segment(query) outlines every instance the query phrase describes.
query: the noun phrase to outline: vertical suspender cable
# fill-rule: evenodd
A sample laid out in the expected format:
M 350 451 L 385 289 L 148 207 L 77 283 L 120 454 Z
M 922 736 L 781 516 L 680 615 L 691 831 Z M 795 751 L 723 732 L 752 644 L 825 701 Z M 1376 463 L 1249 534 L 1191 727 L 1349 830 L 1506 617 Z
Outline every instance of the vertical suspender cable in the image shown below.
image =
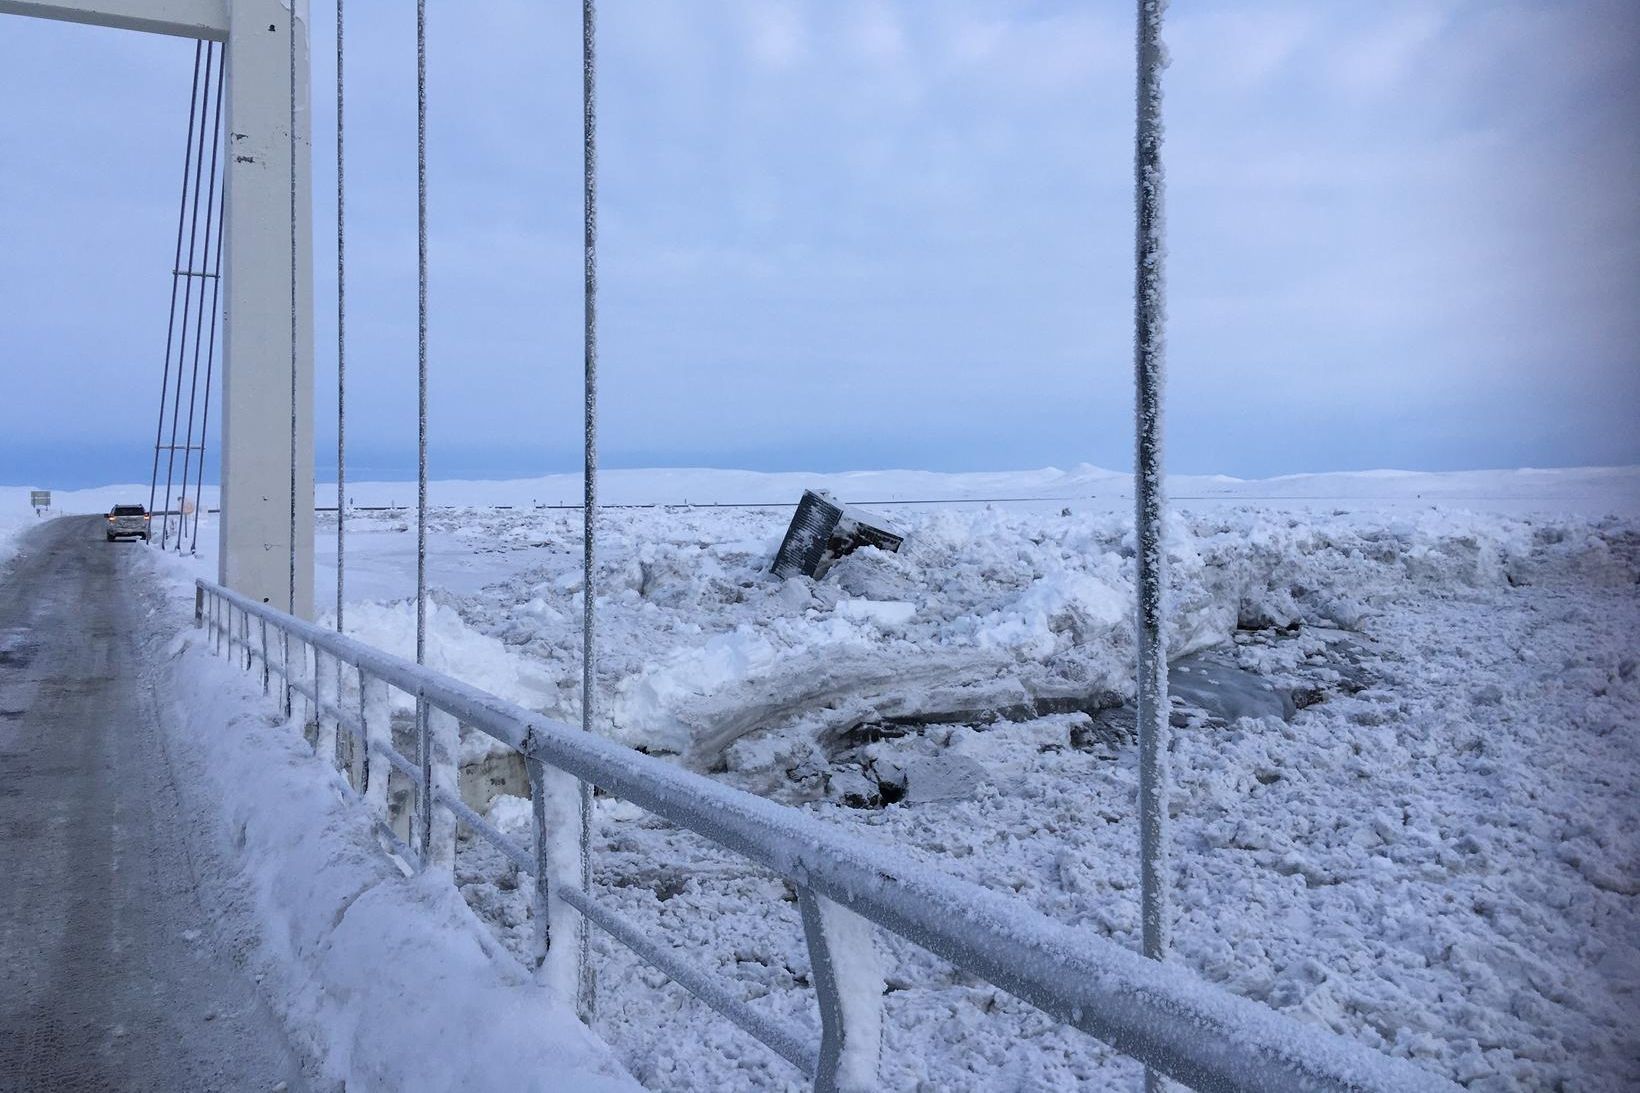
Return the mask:
M 157 473 L 164 423 L 166 398 L 169 392 L 170 368 L 176 320 L 177 285 L 180 278 L 182 237 L 187 204 L 188 180 L 191 171 L 195 124 L 199 98 L 199 78 L 204 42 L 196 42 L 193 79 L 190 101 L 190 110 L 173 267 L 173 276 L 166 348 L 165 366 L 156 432 L 148 512 L 153 512 L 157 489 Z
M 205 288 L 202 283 L 198 310 L 196 314 L 183 472 L 181 483 L 176 550 L 181 554 L 187 522 L 187 502 L 190 471 L 194 469 L 193 450 L 195 413 L 198 390 L 200 353 L 207 310 L 205 306 Z M 211 265 L 213 254 L 220 255 L 221 239 L 216 221 L 217 171 L 222 98 L 224 82 L 223 66 L 218 64 L 211 129 L 212 135 L 203 250 L 202 265 Z M 215 290 L 213 286 L 213 305 L 209 312 L 213 345 L 215 326 Z M 203 428 L 201 424 L 201 454 L 195 473 L 203 477 Z M 216 249 L 213 253 L 213 234 Z M 214 264 L 220 265 L 218 257 Z
M 200 123 L 197 129 L 198 148 L 194 163 L 187 267 L 180 271 L 184 277 L 183 308 L 178 347 L 177 381 L 173 389 L 172 426 L 167 464 L 167 484 L 164 497 L 161 548 L 169 542 L 171 498 L 175 466 L 174 461 L 181 406 L 180 398 L 183 363 L 187 353 L 188 323 L 192 310 L 192 292 L 199 220 L 199 193 L 203 175 L 205 127 L 203 106 L 208 96 L 217 46 L 207 42 L 205 54 L 204 86 L 200 102 Z
M 298 327 L 297 209 L 296 82 L 296 4 L 291 2 L 288 19 L 288 118 L 289 246 L 289 423 L 288 536 L 287 613 L 295 615 L 297 527 Z M 291 671 L 289 634 L 285 632 L 281 659 L 285 668 L 285 709 L 287 716 L 291 711 Z
M 584 164 L 584 357 L 585 379 L 584 424 L 583 678 L 582 708 L 584 732 L 595 732 L 596 700 L 596 558 L 598 507 L 597 480 L 597 276 L 596 105 L 595 0 L 583 0 L 583 142 Z M 581 838 L 580 843 L 581 891 L 591 892 L 592 786 L 583 780 L 580 785 Z M 581 929 L 578 969 L 578 1007 L 584 1019 L 591 1017 L 593 1006 L 590 963 L 590 930 Z
M 1163 539 L 1163 376 L 1165 356 L 1164 177 L 1160 154 L 1163 136 L 1161 74 L 1166 62 L 1160 34 L 1166 0 L 1138 0 L 1135 172 L 1136 237 L 1135 308 L 1135 507 L 1137 548 L 1137 712 L 1140 760 L 1139 810 L 1141 853 L 1141 922 L 1144 955 L 1164 960 L 1168 946 L 1166 827 L 1169 790 L 1169 699 L 1163 611 L 1166 560 Z M 1161 1074 L 1146 1068 L 1146 1089 L 1154 1092 L 1164 1086 Z
M 426 155 L 426 33 L 425 0 L 416 0 L 417 67 L 417 198 L 418 220 L 418 442 L 416 660 L 418 664 L 425 663 L 427 598 L 426 573 L 428 375 L 428 257 Z M 418 698 L 417 720 L 421 767 L 420 811 L 421 815 L 420 849 L 423 866 L 429 861 L 431 841 L 431 745 L 428 709 L 424 700 Z
M 344 0 L 336 0 L 336 159 L 337 181 L 337 536 L 335 627 L 338 633 L 343 632 L 345 539 L 345 282 L 344 150 Z
M 202 480 L 204 469 L 211 389 L 214 361 L 214 349 L 217 326 L 219 295 L 221 279 L 222 233 L 225 216 L 225 191 L 222 204 L 217 207 L 217 233 L 218 243 L 212 271 L 212 301 L 210 307 L 210 323 L 208 339 L 204 399 L 200 435 L 199 475 L 196 480 L 194 517 L 189 552 L 196 552 L 199 519 L 202 508 Z M 226 187 L 226 172 L 222 184 Z

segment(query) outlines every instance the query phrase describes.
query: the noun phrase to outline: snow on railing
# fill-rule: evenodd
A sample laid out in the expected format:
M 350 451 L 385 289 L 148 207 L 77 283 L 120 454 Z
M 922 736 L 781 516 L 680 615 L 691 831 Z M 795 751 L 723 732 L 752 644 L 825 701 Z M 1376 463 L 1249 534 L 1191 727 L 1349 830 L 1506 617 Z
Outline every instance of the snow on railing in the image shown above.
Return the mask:
M 537 975 L 567 1003 L 575 998 L 579 933 L 590 921 L 799 1069 L 821 1090 L 874 1088 L 881 1035 L 883 981 L 871 927 L 898 934 L 1168 1076 L 1201 1090 L 1451 1091 L 1457 1087 L 1414 1066 L 1206 983 L 1176 964 L 1151 961 L 1099 935 L 1052 921 L 1021 901 L 955 878 L 845 829 L 602 739 L 200 579 L 194 614 L 215 644 L 249 670 L 260 664 L 265 693 L 278 677 L 286 713 L 300 695 L 308 722 L 318 725 L 321 754 L 334 763 L 338 728 L 352 735 L 347 782 L 370 810 L 383 837 L 405 861 L 453 879 L 455 824 L 462 823 L 535 878 Z M 820 1010 L 821 1042 L 750 1007 L 729 984 L 688 961 L 579 887 L 580 783 L 584 781 L 742 855 L 795 886 Z M 536 845 L 523 848 L 462 802 L 456 788 L 457 732 L 463 724 L 522 752 L 530 773 Z M 411 760 L 392 746 L 387 687 L 421 699 L 433 713 L 430 752 Z M 416 819 L 430 835 L 425 861 L 388 826 L 386 765 L 407 775 L 416 797 Z M 357 707 L 342 706 L 344 665 L 357 673 Z

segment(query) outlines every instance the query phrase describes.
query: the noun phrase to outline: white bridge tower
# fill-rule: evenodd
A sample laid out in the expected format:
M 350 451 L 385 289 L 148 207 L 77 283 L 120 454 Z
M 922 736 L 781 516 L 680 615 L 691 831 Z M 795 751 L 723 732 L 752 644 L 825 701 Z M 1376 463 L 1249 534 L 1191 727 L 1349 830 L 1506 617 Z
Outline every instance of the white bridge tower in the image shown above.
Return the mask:
M 308 12 L 306 0 L 82 0 L 78 2 L 0 1 L 0 12 L 225 43 L 226 115 L 224 138 L 223 303 L 223 365 L 219 582 L 247 596 L 307 618 L 313 613 L 313 356 L 311 127 Z

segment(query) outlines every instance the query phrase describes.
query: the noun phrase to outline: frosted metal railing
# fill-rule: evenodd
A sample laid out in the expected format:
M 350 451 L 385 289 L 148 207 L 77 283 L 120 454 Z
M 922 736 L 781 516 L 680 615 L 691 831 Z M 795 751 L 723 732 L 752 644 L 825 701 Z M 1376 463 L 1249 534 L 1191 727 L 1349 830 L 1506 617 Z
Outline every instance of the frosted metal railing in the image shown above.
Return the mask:
M 406 862 L 453 876 L 455 823 L 464 824 L 535 879 L 537 974 L 567 1001 L 574 1001 L 578 931 L 590 921 L 802 1071 L 821 1090 L 875 1086 L 884 988 L 874 955 L 873 925 L 903 937 L 1178 1081 L 1202 1090 L 1412 1091 L 1458 1089 L 1442 1078 L 1207 983 L 1177 965 L 1154 962 L 1087 930 L 1058 924 L 1022 902 L 943 873 L 847 829 L 677 768 L 202 580 L 197 582 L 195 614 L 218 650 L 260 669 L 265 692 L 278 680 L 287 712 L 298 695 L 319 732 L 319 754 L 333 758 L 338 728 L 355 737 L 348 782 L 373 812 L 379 828 Z M 760 1013 L 718 976 L 697 966 L 579 886 L 580 780 L 719 844 L 784 878 L 796 888 L 821 1016 L 818 1046 L 805 1031 Z M 535 846 L 523 848 L 461 802 L 455 781 L 459 724 L 484 733 L 523 753 L 531 775 Z M 433 711 L 432 752 L 413 760 L 393 748 L 386 688 L 421 699 Z M 432 829 L 426 862 L 387 826 L 387 766 L 408 774 L 418 822 Z M 357 708 L 343 708 L 339 683 L 345 666 L 357 673 Z

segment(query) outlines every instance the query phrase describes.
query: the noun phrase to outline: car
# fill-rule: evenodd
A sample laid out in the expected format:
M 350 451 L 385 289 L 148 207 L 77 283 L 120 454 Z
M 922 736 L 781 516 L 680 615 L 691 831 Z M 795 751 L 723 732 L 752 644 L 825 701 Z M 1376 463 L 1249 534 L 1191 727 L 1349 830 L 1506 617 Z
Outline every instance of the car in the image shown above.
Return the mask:
M 129 505 L 116 504 L 108 513 L 106 519 L 106 539 L 110 542 L 127 537 L 138 537 L 147 542 L 150 537 L 150 515 L 141 504 Z

